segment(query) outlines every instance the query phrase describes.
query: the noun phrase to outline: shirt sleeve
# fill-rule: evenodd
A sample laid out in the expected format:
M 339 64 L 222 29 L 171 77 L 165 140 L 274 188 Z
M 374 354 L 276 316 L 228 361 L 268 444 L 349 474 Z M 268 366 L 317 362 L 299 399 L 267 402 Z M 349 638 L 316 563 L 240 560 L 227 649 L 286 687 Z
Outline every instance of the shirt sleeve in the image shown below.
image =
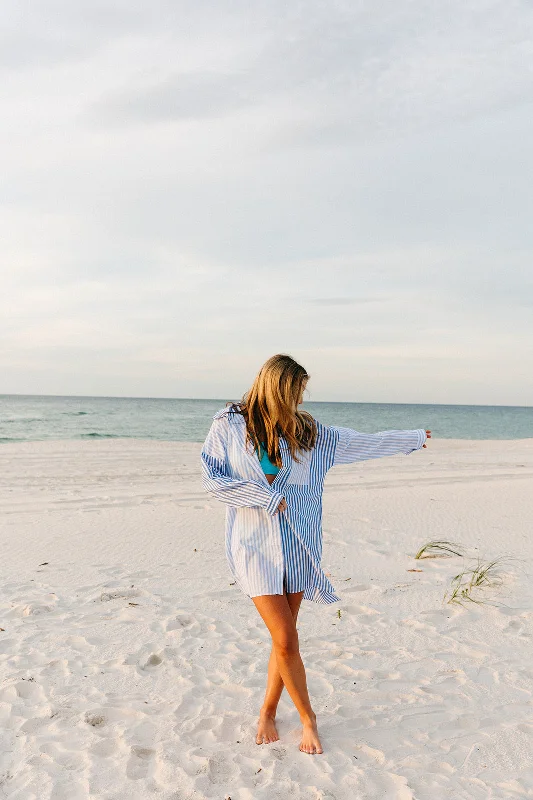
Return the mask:
M 334 456 L 333 465 L 345 464 L 403 453 L 408 454 L 421 448 L 427 438 L 425 429 L 407 430 L 390 430 L 373 433 L 362 433 L 349 428 L 333 427 L 339 434 Z
M 226 446 L 228 430 L 228 422 L 226 418 L 214 419 L 201 452 L 202 474 L 202 483 L 205 490 L 211 495 L 227 505 L 236 506 L 262 507 L 271 515 L 275 514 L 283 497 L 281 493 L 270 489 L 257 481 L 236 479 L 229 474 L 227 463 L 227 451 Z

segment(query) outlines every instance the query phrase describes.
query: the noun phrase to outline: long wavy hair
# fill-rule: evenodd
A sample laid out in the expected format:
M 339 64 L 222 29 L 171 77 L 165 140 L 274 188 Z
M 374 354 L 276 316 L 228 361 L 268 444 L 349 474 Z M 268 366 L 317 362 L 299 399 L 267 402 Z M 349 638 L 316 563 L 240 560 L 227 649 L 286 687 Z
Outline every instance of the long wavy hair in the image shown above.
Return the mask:
M 307 412 L 298 410 L 298 404 L 303 388 L 310 376 L 305 369 L 290 356 L 285 354 L 277 354 L 268 359 L 261 368 L 249 390 L 243 396 L 239 403 L 227 403 L 232 410 L 243 415 L 246 422 L 246 447 L 250 442 L 257 450 L 260 442 L 264 443 L 270 461 L 278 467 L 283 467 L 279 446 L 280 436 L 285 439 L 293 459 L 299 463 L 298 451 L 310 451 L 316 443 L 317 428 L 314 418 Z

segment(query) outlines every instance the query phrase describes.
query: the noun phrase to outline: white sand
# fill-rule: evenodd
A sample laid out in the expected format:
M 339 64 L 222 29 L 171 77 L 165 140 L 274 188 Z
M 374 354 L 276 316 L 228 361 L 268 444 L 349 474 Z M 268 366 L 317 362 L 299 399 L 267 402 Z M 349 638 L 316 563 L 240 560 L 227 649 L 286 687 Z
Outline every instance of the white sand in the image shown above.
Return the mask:
M 206 495 L 200 485 L 199 444 L 127 440 L 9 444 L 0 446 L 2 593 L 0 648 L 0 798 L 55 800 L 217 799 L 442 800 L 533 797 L 533 444 L 531 440 L 482 442 L 434 440 L 422 451 L 334 469 L 329 473 L 324 496 L 324 565 L 343 600 L 329 607 L 303 601 L 299 619 L 300 644 L 325 753 L 313 756 L 299 752 L 299 716 L 285 691 L 278 710 L 279 742 L 260 746 L 254 743 L 257 713 L 263 699 L 270 637 L 252 602 L 231 581 L 223 550 L 224 506 Z M 491 605 L 455 607 L 442 603 L 443 593 L 464 562 L 460 557 L 415 561 L 412 555 L 428 540 L 445 538 L 462 544 L 470 556 L 517 558 L 507 564 L 503 587 L 484 592 Z

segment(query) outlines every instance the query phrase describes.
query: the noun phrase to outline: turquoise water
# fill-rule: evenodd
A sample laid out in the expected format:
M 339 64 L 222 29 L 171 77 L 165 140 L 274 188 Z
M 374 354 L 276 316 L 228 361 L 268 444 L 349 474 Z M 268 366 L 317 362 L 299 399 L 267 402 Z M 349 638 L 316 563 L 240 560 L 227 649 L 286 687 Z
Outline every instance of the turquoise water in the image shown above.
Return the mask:
M 64 439 L 132 438 L 203 442 L 210 425 L 212 415 L 230 399 L 170 399 L 0 395 L 0 442 Z M 401 404 L 308 402 L 301 406 L 323 423 L 347 427 L 366 432 L 375 432 L 388 429 L 430 428 L 434 438 L 485 439 L 533 438 L 533 407 Z

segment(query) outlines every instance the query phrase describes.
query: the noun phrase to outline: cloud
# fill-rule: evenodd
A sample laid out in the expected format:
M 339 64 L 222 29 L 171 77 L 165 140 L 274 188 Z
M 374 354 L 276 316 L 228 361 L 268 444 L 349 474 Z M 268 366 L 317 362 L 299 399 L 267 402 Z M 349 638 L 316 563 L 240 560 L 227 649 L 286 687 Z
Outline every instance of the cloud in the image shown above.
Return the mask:
M 247 106 L 257 100 L 257 96 L 252 97 L 243 76 L 201 72 L 171 76 L 156 84 L 132 87 L 121 91 L 115 91 L 96 103 L 91 110 L 91 115 L 99 119 L 101 123 L 127 123 L 133 121 L 147 124 L 163 120 L 172 121 L 218 117 Z
M 533 74 L 530 69 L 531 39 L 526 32 L 533 21 L 533 8 L 526 4 L 483 1 L 475 4 L 453 3 L 444 11 L 433 2 L 419 2 L 401 6 L 391 0 L 370 6 L 310 3 L 303 13 L 289 12 L 285 4 L 258 5 L 253 22 L 242 8 L 244 33 L 249 33 L 256 46 L 251 54 L 246 38 L 231 37 L 232 47 L 211 58 L 212 70 L 183 68 L 176 72 L 168 71 L 156 80 L 146 77 L 143 61 L 126 83 L 104 94 L 89 111 L 101 123 L 137 124 L 211 118 L 268 108 L 273 111 L 267 137 L 271 147 L 350 143 L 435 127 L 449 120 L 463 120 L 498 109 L 528 103 L 533 87 Z M 177 25 L 171 38 L 178 48 L 182 42 Z M 198 19 L 192 21 L 193 36 L 199 35 L 196 26 Z
M 99 1 L 79 0 L 72 2 L 65 0 L 47 0 L 40 2 L 19 3 L 14 0 L 6 0 L 2 5 L 2 24 L 0 28 L 0 68 L 6 71 L 37 68 L 48 68 L 58 65 L 75 62 L 88 58 L 121 36 L 142 27 L 148 21 L 131 11 L 127 4 L 116 1 L 108 3 Z

